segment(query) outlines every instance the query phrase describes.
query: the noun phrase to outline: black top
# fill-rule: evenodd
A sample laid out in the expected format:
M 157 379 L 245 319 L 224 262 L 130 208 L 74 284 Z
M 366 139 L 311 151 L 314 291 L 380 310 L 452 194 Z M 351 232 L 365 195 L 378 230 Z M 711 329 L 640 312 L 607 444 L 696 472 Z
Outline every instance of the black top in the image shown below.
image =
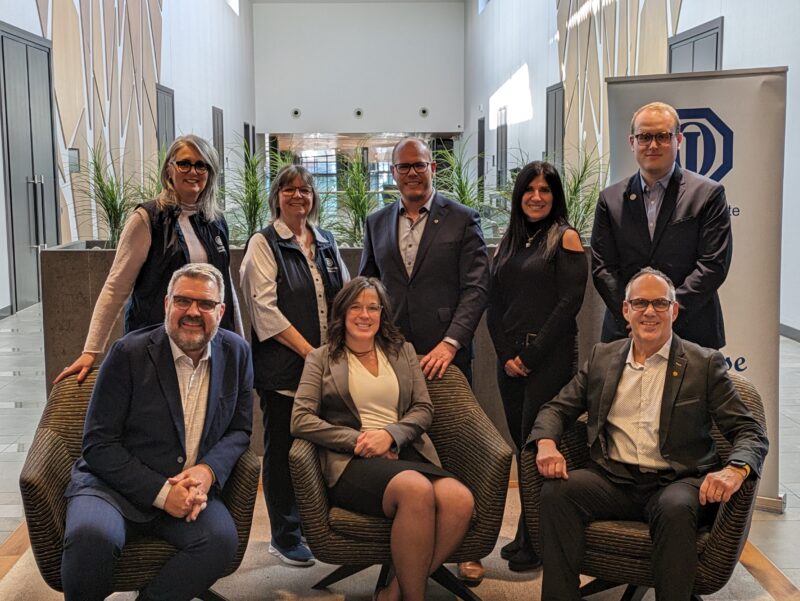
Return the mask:
M 160 209 L 154 200 L 138 206 L 147 210 L 151 231 L 151 242 L 147 257 L 138 275 L 125 311 L 124 332 L 127 333 L 148 326 L 161 323 L 165 320 L 164 299 L 168 285 L 174 271 L 191 262 L 189 250 L 179 224 L 180 207 L 174 206 Z M 220 326 L 229 330 L 234 330 L 233 290 L 229 270 L 230 259 L 228 229 L 224 217 L 208 222 L 199 212 L 189 216 L 189 221 L 198 239 L 206 251 L 209 263 L 215 266 L 222 273 L 225 286 L 225 303 L 228 308 L 223 315 Z
M 585 254 L 563 248 L 561 240 L 567 227 L 560 227 L 560 239 L 554 256 L 548 261 L 544 256 L 549 223 L 536 222 L 528 225 L 529 248 L 523 244 L 493 275 L 487 317 L 487 323 L 498 357 L 504 363 L 518 354 L 527 368 L 534 370 L 557 344 L 573 344 L 577 331 L 576 316 L 582 304 L 586 284 L 588 268 Z M 528 335 L 529 345 L 525 346 L 526 334 L 536 334 L 535 339 Z
M 312 274 L 305 256 L 295 240 L 281 238 L 272 223 L 255 235 L 263 235 L 269 244 L 277 263 L 276 292 L 278 309 L 310 344 L 316 348 L 320 345 L 320 325 L 316 291 Z M 254 384 L 258 390 L 284 390 L 297 388 L 304 365 L 304 359 L 293 350 L 272 338 L 260 342 L 254 329 L 251 336 L 253 352 Z M 343 285 L 343 277 L 339 265 L 334 237 L 330 232 L 317 228 L 315 238 L 316 250 L 314 262 L 322 278 L 325 294 L 325 299 L 329 313 L 334 298 Z

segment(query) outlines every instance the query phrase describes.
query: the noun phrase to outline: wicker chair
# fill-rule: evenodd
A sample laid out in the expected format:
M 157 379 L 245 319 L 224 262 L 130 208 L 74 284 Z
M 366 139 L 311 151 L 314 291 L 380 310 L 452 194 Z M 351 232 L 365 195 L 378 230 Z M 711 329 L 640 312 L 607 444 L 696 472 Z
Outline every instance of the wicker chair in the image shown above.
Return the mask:
M 83 384 L 78 385 L 73 375 L 53 387 L 20 476 L 20 486 L 31 545 L 38 566 L 44 580 L 53 589 L 62 591 L 61 566 L 67 501 L 64 492 L 70 478 L 71 466 L 81 453 L 84 420 L 96 376 L 96 370 L 91 373 Z M 240 565 L 248 542 L 260 469 L 258 458 L 248 449 L 240 458 L 222 493 L 223 499 L 233 518 L 238 531 L 239 543 L 235 558 L 225 575 L 233 573 Z M 118 591 L 140 590 L 176 552 L 175 548 L 162 540 L 146 537 L 137 537 L 127 542 L 115 567 L 114 588 Z M 201 598 L 210 600 L 222 598 L 210 589 Z
M 460 549 L 450 560 L 454 562 L 483 558 L 492 551 L 500 529 L 507 491 L 512 452 L 476 401 L 464 377 L 456 367 L 448 367 L 444 377 L 427 383 L 434 406 L 434 421 L 429 432 L 444 467 L 458 477 L 473 493 L 475 500 L 475 517 Z M 315 444 L 296 438 L 290 452 L 290 468 L 304 533 L 315 556 L 321 561 L 342 566 L 313 586 L 320 589 L 376 564 L 384 565 L 378 583 L 385 583 L 388 564 L 391 560 L 390 545 L 391 520 L 358 514 L 330 505 Z M 431 577 L 462 599 L 474 601 L 480 599 L 448 570 L 442 567 Z
M 586 528 L 586 545 L 581 573 L 596 578 L 580 589 L 584 597 L 613 587 L 627 584 L 622 600 L 639 601 L 654 584 L 650 561 L 652 546 L 647 525 L 643 522 L 621 521 L 596 521 Z M 727 503 L 722 504 L 710 529 L 698 532 L 696 548 L 699 558 L 693 593 L 693 600 L 720 590 L 728 581 L 737 563 L 746 540 L 756 499 L 757 478 L 749 478 Z M 530 536 L 539 553 L 539 504 L 540 490 L 544 480 L 536 468 L 535 449 L 528 448 L 522 452 L 521 488 Z M 559 449 L 566 458 L 569 471 L 587 464 L 589 457 L 585 422 L 579 420 L 562 438 Z M 762 400 L 752 384 L 740 375 L 731 373 L 731 378 L 743 401 L 761 425 L 766 428 Z M 725 460 L 730 452 L 731 446 L 714 425 L 712 434 L 721 457 Z

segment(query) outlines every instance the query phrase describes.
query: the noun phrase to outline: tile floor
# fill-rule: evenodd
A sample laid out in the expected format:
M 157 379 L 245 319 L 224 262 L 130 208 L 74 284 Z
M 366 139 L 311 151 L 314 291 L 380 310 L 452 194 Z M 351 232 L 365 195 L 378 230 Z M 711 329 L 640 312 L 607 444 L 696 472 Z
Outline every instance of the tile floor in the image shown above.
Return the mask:
M 0 545 L 24 519 L 18 485 L 19 474 L 45 402 L 44 364 L 41 307 L 37 305 L 0 320 Z M 787 496 L 787 511 L 781 515 L 756 511 L 749 538 L 796 586 L 800 587 L 800 555 L 797 551 L 797 542 L 800 538 L 800 343 L 781 337 L 780 348 L 781 373 L 780 378 L 780 488 Z

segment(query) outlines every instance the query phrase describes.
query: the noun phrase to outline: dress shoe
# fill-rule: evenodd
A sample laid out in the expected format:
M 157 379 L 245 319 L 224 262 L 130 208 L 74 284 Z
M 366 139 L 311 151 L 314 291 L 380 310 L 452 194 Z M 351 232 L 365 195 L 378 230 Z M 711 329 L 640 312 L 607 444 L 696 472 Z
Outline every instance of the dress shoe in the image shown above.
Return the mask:
M 522 547 L 508 561 L 508 566 L 511 571 L 520 572 L 537 569 L 543 564 L 541 560 L 532 548 L 526 548 Z
M 485 571 L 480 561 L 467 561 L 458 563 L 458 577 L 468 586 L 478 586 L 482 581 L 485 575 Z
M 522 547 L 519 542 L 519 541 L 515 539 L 503 546 L 500 550 L 500 555 L 502 559 L 506 560 L 510 560 Z

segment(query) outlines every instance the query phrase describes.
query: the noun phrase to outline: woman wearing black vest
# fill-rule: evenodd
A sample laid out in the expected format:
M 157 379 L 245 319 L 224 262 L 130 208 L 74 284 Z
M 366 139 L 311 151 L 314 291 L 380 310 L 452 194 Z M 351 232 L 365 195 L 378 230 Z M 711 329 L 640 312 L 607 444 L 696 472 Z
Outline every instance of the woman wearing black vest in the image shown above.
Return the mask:
M 311 551 L 301 542 L 301 527 L 288 467 L 288 457 L 291 444 L 290 425 L 293 401 L 307 354 L 327 341 L 328 313 L 333 299 L 349 277 L 332 234 L 316 227 L 320 206 L 320 197 L 315 189 L 312 175 L 303 166 L 291 165 L 280 170 L 272 183 L 269 200 L 274 222 L 249 240 L 240 271 L 242 292 L 251 318 L 254 373 L 254 385 L 259 393 L 264 422 L 264 440 L 263 485 L 270 518 L 272 537 L 269 551 L 289 565 L 307 566 L 315 563 Z
M 583 301 L 588 268 L 579 234 L 567 223 L 567 208 L 561 180 L 556 169 L 549 163 L 537 161 L 525 166 L 517 176 L 512 194 L 512 206 L 509 227 L 498 247 L 491 269 L 491 289 L 487 317 L 487 324 L 498 356 L 497 377 L 509 429 L 516 446 L 521 449 L 532 427 L 540 407 L 553 398 L 575 373 L 577 328 L 576 317 Z M 509 561 L 509 568 L 514 571 L 533 569 L 541 564 L 528 537 L 524 517 L 521 512 L 515 540 L 501 549 L 501 556 Z
M 140 205 L 128 219 L 122 231 L 113 264 L 95 305 L 83 353 L 56 378 L 56 382 L 73 373 L 78 373 L 77 381 L 83 381 L 100 353 L 104 352 L 112 329 L 126 300 L 124 333 L 164 322 L 164 298 L 172 273 L 185 264 L 195 262 L 211 263 L 220 270 L 225 280 L 225 305 L 231 309 L 225 311 L 221 326 L 243 334 L 235 293 L 230 281 L 228 227 L 216 203 L 219 163 L 215 149 L 204 139 L 194 135 L 177 137 L 169 148 L 160 172 L 162 191 L 154 200 Z

